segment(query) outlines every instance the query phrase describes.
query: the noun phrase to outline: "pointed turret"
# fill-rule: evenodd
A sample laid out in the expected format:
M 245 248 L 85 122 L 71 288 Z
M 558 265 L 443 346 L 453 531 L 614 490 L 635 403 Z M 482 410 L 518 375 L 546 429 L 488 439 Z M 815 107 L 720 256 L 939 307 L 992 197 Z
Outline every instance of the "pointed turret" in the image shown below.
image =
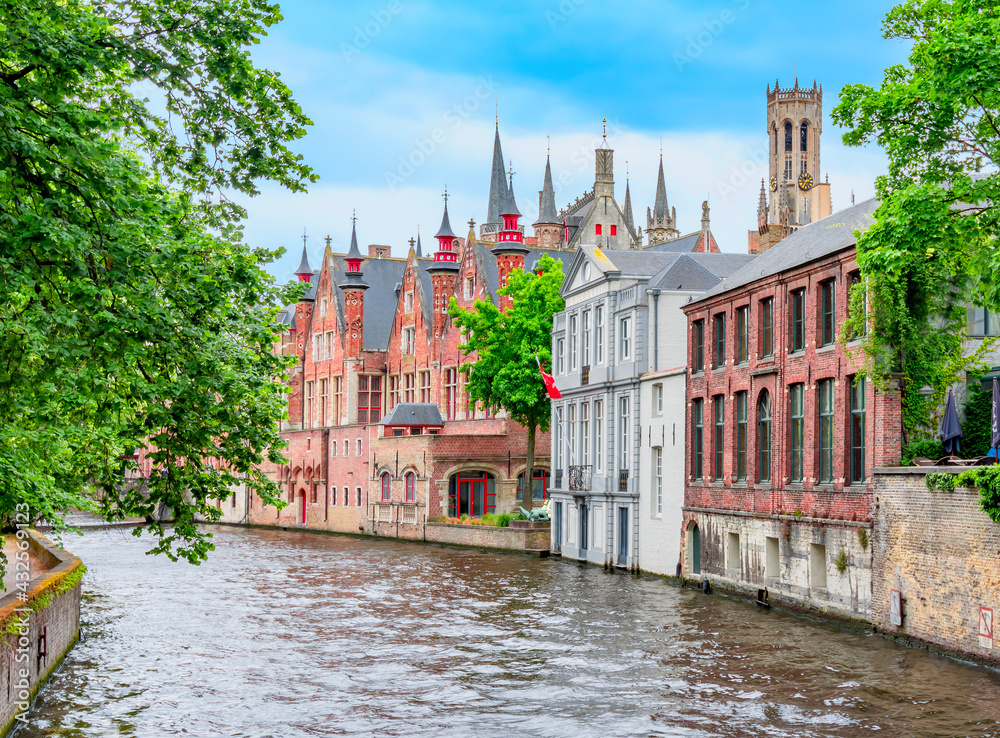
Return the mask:
M 364 310 L 365 292 L 369 286 L 362 278 L 361 264 L 364 259 L 358 247 L 356 231 L 356 216 L 352 216 L 352 233 L 350 249 L 345 257 L 346 269 L 343 277 L 338 286 L 344 293 L 343 299 L 345 318 L 348 328 L 345 338 L 344 351 L 345 358 L 355 358 L 360 357 L 364 347 Z
M 655 199 L 653 209 L 647 208 L 647 234 L 649 241 L 649 245 L 663 243 L 677 238 L 680 234 L 676 226 L 676 210 L 669 207 L 666 192 L 662 153 L 661 151 Z
M 669 213 L 665 186 L 662 153 L 660 157 L 657 185 L 653 213 L 656 219 L 662 220 L 668 217 Z
M 422 257 L 422 248 L 420 235 L 419 230 L 416 241 L 416 257 Z
M 346 267 L 344 278 L 338 285 L 341 289 L 346 290 L 356 289 L 364 290 L 370 287 L 362 279 L 363 273 L 361 269 L 361 263 L 365 260 L 359 249 L 356 232 L 356 217 L 352 217 L 352 233 L 350 249 L 345 257 Z
M 494 240 L 501 227 L 501 211 L 505 206 L 509 196 L 507 179 L 505 175 L 504 162 L 498 127 L 497 125 L 495 136 L 487 217 L 481 228 L 481 236 L 488 240 Z
M 434 265 L 431 269 L 440 270 L 458 271 L 459 267 L 457 263 L 458 255 L 455 246 L 457 237 L 451 228 L 447 204 L 448 195 L 446 190 L 444 194 L 445 205 L 441 225 L 435 236 L 438 242 L 438 248 L 434 255 Z
M 626 188 L 623 211 L 625 223 L 631 232 L 634 233 L 635 231 L 629 184 L 628 179 L 626 181 Z
M 518 218 L 522 215 L 521 214 L 517 207 L 514 194 L 512 180 L 513 172 L 511 172 L 508 190 L 508 198 L 501 212 L 501 216 L 506 220 L 506 217 L 511 216 Z M 504 224 L 506 227 L 506 222 Z
M 539 208 L 539 215 L 537 220 L 534 225 L 547 224 L 559 224 L 558 214 L 555 203 L 550 161 L 550 157 L 547 155 L 543 184 L 543 188 L 540 195 Z
M 304 242 L 300 263 L 297 269 L 294 273 L 300 281 L 311 282 L 313 272 L 309 264 L 306 246 Z
M 758 223 L 760 229 L 766 227 L 767 221 L 768 208 L 765 182 L 762 177 L 761 189 L 759 197 L 758 212 Z
M 518 222 L 521 215 L 515 201 L 512 178 L 513 173 L 511 171 L 508 188 L 508 199 L 501 211 L 501 216 L 503 223 L 502 228 L 497 237 L 497 245 L 491 250 L 493 254 L 499 257 L 503 255 L 515 253 L 520 254 L 523 264 L 523 257 L 528 251 L 523 244 L 524 239 L 522 229 Z

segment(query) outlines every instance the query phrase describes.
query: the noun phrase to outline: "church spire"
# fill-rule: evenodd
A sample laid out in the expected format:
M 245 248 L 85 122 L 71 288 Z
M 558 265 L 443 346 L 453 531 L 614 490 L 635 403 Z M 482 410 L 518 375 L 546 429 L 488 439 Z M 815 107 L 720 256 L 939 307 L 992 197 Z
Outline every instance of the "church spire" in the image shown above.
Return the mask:
M 762 177 L 761 189 L 759 198 L 758 213 L 758 221 L 760 227 L 767 223 L 767 218 L 768 208 L 766 191 L 764 179 Z
M 300 281 L 310 282 L 313 274 L 313 272 L 309 264 L 308 259 L 306 246 L 304 237 L 304 241 L 302 255 L 299 266 L 294 273 Z
M 665 186 L 662 154 L 661 152 L 660 159 L 657 186 L 654 207 L 654 217 L 658 220 L 663 220 L 669 217 L 669 212 Z
M 543 187 L 540 197 L 539 208 L 539 217 L 534 225 L 545 224 L 559 224 L 558 215 L 555 204 L 550 162 L 550 157 L 547 155 Z
M 416 242 L 416 257 L 422 257 L 422 249 L 420 236 L 419 229 L 418 232 Z
M 498 123 L 495 136 L 487 219 L 484 225 L 484 234 L 487 227 L 496 226 L 490 230 L 495 233 L 499 229 L 501 222 L 501 211 L 505 206 L 509 196 L 507 179 L 505 175 L 504 160 L 499 136 Z
M 635 230 L 633 216 L 629 184 L 628 175 L 626 176 L 626 188 L 623 209 L 625 223 L 630 231 L 634 234 Z

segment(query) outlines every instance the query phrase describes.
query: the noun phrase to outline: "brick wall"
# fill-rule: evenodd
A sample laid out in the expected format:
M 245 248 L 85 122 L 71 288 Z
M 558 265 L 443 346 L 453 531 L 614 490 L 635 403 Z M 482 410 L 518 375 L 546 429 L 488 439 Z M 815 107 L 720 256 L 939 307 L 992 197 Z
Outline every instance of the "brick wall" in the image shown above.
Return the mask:
M 548 551 L 550 547 L 550 527 L 523 528 L 464 525 L 460 524 L 428 523 L 426 527 L 426 541 L 474 547 L 519 551 Z
M 0 734 L 7 735 L 19 715 L 26 712 L 34 696 L 78 639 L 80 623 L 80 583 L 59 594 L 54 594 L 59 585 L 82 566 L 80 559 L 56 547 L 44 537 L 32 531 L 26 531 L 27 537 L 18 539 L 18 545 L 23 541 L 30 549 L 30 553 L 46 564 L 47 569 L 29 582 L 27 602 L 22 602 L 16 589 L 0 600 L 0 623 L 4 628 L 0 646 Z M 51 597 L 50 604 L 34 612 L 17 612 L 21 608 L 36 606 Z M 16 569 L 17 558 L 11 556 L 7 567 Z M 23 627 L 17 624 L 26 617 Z
M 957 488 L 951 493 L 928 490 L 925 483 L 926 471 L 948 472 L 944 469 L 895 468 L 875 470 L 875 529 L 873 539 L 873 623 L 877 629 L 888 634 L 910 638 L 994 664 L 1000 664 L 1000 637 L 995 633 L 991 642 L 979 638 L 980 607 L 989 608 L 1000 617 L 1000 524 L 994 523 L 979 509 L 979 490 Z M 891 623 L 891 590 L 899 591 L 903 599 L 902 624 L 897 627 Z

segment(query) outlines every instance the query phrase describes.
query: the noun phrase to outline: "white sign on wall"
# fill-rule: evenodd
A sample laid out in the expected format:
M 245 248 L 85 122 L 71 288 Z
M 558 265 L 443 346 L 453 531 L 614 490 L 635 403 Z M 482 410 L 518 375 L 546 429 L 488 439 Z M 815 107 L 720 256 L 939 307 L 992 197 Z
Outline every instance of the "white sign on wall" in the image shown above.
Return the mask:
M 987 649 L 992 649 L 993 643 L 993 609 L 985 607 L 980 607 L 979 612 L 979 636 L 980 646 Z
M 890 590 L 890 620 L 891 624 L 898 627 L 902 625 L 902 602 L 901 591 L 892 589 L 894 590 Z

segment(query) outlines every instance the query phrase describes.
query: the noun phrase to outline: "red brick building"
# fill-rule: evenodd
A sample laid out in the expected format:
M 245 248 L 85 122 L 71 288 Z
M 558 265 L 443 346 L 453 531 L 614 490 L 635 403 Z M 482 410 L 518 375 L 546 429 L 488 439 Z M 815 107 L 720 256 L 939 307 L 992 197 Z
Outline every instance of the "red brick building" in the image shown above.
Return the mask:
M 847 314 L 849 288 L 858 278 L 853 230 L 870 226 L 876 201 L 869 201 L 800 228 L 688 306 L 687 459 L 682 556 L 685 575 L 724 580 L 728 586 L 753 591 L 768 588 L 769 594 L 848 616 L 871 617 L 871 557 L 868 541 L 873 515 L 872 467 L 899 463 L 902 415 L 897 393 L 882 394 L 860 377 L 857 362 L 837 340 Z

